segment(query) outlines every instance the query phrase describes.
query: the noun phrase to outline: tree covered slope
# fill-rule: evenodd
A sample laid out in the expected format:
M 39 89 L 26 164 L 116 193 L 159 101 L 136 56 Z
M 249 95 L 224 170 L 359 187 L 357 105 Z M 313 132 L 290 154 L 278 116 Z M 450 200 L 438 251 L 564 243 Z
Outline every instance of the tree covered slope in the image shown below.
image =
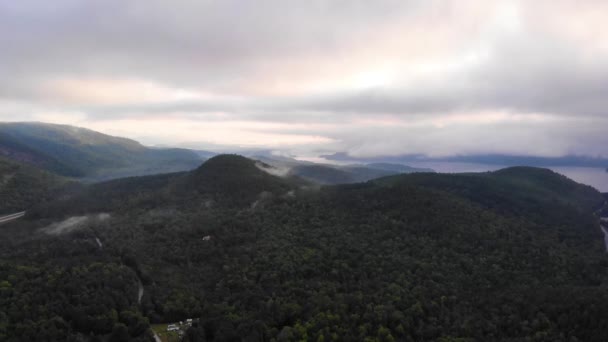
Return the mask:
M 572 228 L 580 226 L 583 222 L 580 214 L 591 212 L 600 207 L 604 201 L 600 192 L 591 187 L 577 183 L 560 174 L 547 169 L 528 167 L 512 167 L 493 172 L 456 174 L 412 174 L 405 177 L 389 177 L 377 180 L 378 184 L 393 186 L 416 185 L 431 189 L 445 191 L 465 198 L 483 207 L 503 214 L 521 216 L 536 222 L 553 225 L 555 229 L 561 229 L 564 236 L 580 236 L 581 232 L 574 234 Z M 586 217 L 585 223 L 594 222 L 595 217 Z
M 193 151 L 182 149 L 154 149 L 146 147 L 133 140 L 106 135 L 90 130 L 73 126 L 38 123 L 0 123 L 0 156 L 34 165 L 63 176 L 96 179 L 107 179 L 127 176 L 186 170 L 192 169 L 201 162 L 201 158 Z
M 58 191 L 62 186 L 66 185 L 66 180 L 53 174 L 38 169 L 27 165 L 0 158 L 0 215 L 8 214 L 23 211 L 29 209 L 33 206 L 50 200 Z
M 562 175 L 548 169 L 529 167 L 512 167 L 492 172 L 451 174 L 430 174 L 420 173 L 404 176 L 389 177 L 378 180 L 378 184 L 412 184 L 451 192 L 480 203 L 485 202 L 489 205 L 493 204 L 489 200 L 502 203 L 510 207 L 522 207 L 526 205 L 526 200 L 530 203 L 540 203 L 555 202 L 565 205 L 570 205 L 582 210 L 589 210 L 595 208 L 602 200 L 602 195 L 590 186 L 586 186 L 575 182 Z
M 0 243 L 0 337 L 11 342 L 38 338 L 73 339 L 150 340 L 148 322 L 173 322 L 190 318 L 199 319 L 184 337 L 186 341 L 494 341 L 606 341 L 608 337 L 608 260 L 594 210 L 603 202 L 601 193 L 543 169 L 515 168 L 490 173 L 458 175 L 422 174 L 400 175 L 366 183 L 320 187 L 289 177 L 275 177 L 265 166 L 239 156 L 216 156 L 194 171 L 169 175 L 130 178 L 92 185 L 50 206 L 41 206 L 37 216 L 2 228 Z M 43 228 L 72 216 L 103 212 L 111 215 L 107 220 L 84 223 L 68 233 L 48 236 Z M 137 277 L 146 289 L 140 304 L 136 299 Z M 26 320 L 18 308 L 37 307 Z M 98 289 L 87 298 L 75 295 Z

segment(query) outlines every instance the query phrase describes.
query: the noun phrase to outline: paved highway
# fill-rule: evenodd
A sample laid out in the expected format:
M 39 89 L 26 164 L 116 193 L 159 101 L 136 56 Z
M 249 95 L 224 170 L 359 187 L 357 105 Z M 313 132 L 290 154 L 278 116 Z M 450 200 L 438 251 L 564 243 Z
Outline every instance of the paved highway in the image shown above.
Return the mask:
M 3 223 L 9 222 L 16 219 L 20 218 L 24 216 L 26 212 L 24 211 L 21 212 L 12 214 L 0 217 L 0 224 Z

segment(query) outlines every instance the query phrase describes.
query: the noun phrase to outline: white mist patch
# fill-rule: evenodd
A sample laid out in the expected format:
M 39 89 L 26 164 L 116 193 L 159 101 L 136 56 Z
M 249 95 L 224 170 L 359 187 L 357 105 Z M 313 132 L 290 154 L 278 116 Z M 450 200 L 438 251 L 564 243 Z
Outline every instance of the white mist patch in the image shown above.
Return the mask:
M 291 168 L 287 167 L 277 167 L 263 164 L 259 162 L 256 162 L 255 164 L 257 168 L 265 172 L 274 176 L 280 177 L 284 177 L 288 176 L 291 170 Z
M 104 221 L 110 218 L 110 214 L 106 213 L 102 213 L 98 214 L 95 214 L 83 216 L 73 216 L 66 219 L 62 221 L 54 223 L 45 227 L 40 230 L 47 234 L 53 235 L 57 235 L 71 232 L 79 229 L 89 224 Z
M 8 184 L 11 179 L 14 178 L 15 175 L 13 174 L 4 174 L 0 179 L 0 188 L 4 187 L 7 183 Z
M 100 221 L 103 221 L 109 219 L 111 215 L 108 213 L 101 213 L 97 215 L 96 219 Z
M 253 202 L 250 207 L 250 209 L 254 210 L 254 209 L 258 208 L 259 205 L 262 204 L 269 199 L 273 197 L 272 193 L 266 191 L 262 191 L 258 196 L 258 199 Z
M 52 224 L 42 229 L 45 233 L 53 235 L 58 235 L 64 233 L 68 233 L 77 229 L 88 220 L 88 216 L 74 216 L 60 222 Z

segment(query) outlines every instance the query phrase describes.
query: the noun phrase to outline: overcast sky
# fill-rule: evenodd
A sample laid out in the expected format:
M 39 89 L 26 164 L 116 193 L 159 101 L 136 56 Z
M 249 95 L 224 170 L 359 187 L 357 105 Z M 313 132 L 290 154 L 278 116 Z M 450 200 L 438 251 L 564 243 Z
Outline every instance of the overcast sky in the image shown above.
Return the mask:
M 356 156 L 422 153 L 437 156 L 456 154 L 501 153 L 552 156 L 569 154 L 608 155 L 608 0 L 565 1 L 555 0 L 514 1 L 462 0 L 331 1 L 243 0 L 239 1 L 79 0 L 29 1 L 0 0 L 0 121 L 38 121 L 73 124 L 112 134 L 133 138 L 147 144 L 210 148 L 233 146 L 262 147 L 305 156 L 343 150 Z

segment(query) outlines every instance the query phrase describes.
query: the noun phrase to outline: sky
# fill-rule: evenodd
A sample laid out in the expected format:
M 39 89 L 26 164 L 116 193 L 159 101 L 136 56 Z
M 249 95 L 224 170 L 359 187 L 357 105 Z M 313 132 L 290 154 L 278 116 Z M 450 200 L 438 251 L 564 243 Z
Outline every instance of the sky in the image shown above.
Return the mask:
M 291 155 L 317 155 L 343 151 L 358 157 L 418 154 L 437 156 L 497 153 L 546 156 L 583 155 L 608 157 L 608 33 L 608 1 L 537 0 L 533 1 L 449 0 L 302 1 L 276 0 L 241 1 L 77 0 L 0 0 L 0 121 L 38 121 L 76 125 L 137 140 L 147 145 L 166 145 L 215 150 L 231 148 L 264 148 Z

